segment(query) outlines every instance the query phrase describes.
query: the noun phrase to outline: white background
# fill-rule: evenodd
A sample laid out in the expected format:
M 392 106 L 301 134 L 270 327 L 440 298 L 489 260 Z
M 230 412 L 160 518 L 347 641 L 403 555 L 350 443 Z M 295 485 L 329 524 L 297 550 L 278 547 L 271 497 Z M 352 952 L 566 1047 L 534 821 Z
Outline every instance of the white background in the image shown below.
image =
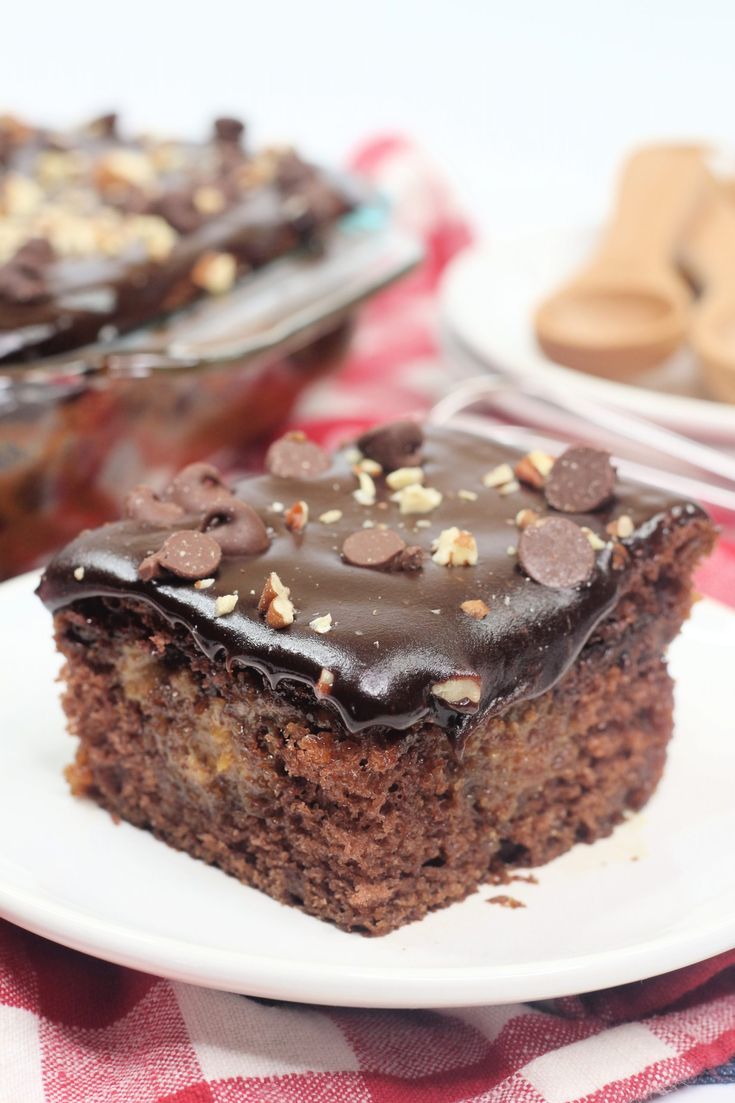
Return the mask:
M 5 109 L 55 124 L 71 123 L 102 110 L 119 107 L 133 126 L 200 134 L 215 113 L 234 113 L 251 120 L 257 139 L 293 139 L 315 155 L 339 164 L 362 137 L 378 131 L 403 131 L 418 137 L 450 174 L 477 222 L 491 235 L 592 220 L 605 210 L 616 165 L 631 143 L 658 138 L 707 138 L 735 146 L 735 2 L 720 0 L 384 0 L 360 4 L 344 0 L 179 0 L 124 0 L 110 5 L 80 0 L 4 5 L 1 38 L 0 98 Z M 732 1099 L 735 1088 L 704 1089 L 702 1099 Z
M 604 210 L 617 162 L 632 142 L 661 137 L 710 137 L 730 144 L 735 134 L 735 2 L 724 0 L 375 0 L 360 4 L 345 0 L 124 0 L 106 4 L 77 0 L 24 4 L 14 0 L 3 9 L 0 97 L 8 108 L 56 123 L 72 121 L 101 109 L 118 106 L 134 125 L 199 133 L 215 111 L 235 113 L 251 119 L 256 137 L 296 140 L 314 154 L 341 162 L 360 137 L 379 130 L 402 130 L 418 136 L 451 173 L 480 224 L 493 233 L 588 220 Z

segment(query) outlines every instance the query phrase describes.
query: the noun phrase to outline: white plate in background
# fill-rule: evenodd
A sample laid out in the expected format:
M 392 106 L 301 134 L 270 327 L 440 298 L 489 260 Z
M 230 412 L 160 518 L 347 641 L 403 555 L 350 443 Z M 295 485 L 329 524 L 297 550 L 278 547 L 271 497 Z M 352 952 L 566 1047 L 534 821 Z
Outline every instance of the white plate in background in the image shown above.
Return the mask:
M 735 405 L 709 400 L 700 382 L 694 356 L 684 348 L 662 366 L 639 375 L 635 384 L 616 382 L 589 375 L 558 365 L 547 357 L 536 343 L 532 322 L 534 310 L 548 293 L 561 285 L 590 255 L 597 233 L 588 229 L 571 229 L 479 244 L 461 253 L 450 266 L 442 283 L 441 305 L 444 324 L 480 362 L 520 380 L 537 381 L 547 388 L 563 390 L 566 397 L 577 392 L 706 439 L 735 444 Z
M 50 618 L 32 592 L 38 576 L 29 574 L 0 585 L 0 915 L 51 939 L 102 958 L 186 982 L 258 996 L 335 1005 L 375 1007 L 449 1007 L 548 998 L 637 980 L 698 961 L 735 945 L 735 871 L 731 857 L 735 827 L 735 724 L 732 706 L 732 673 L 735 668 L 735 612 L 702 600 L 672 650 L 672 671 L 678 679 L 676 732 L 662 785 L 646 809 L 594 846 L 581 845 L 537 872 L 538 885 L 514 883 L 503 891 L 486 885 L 468 899 L 380 939 L 351 935 L 276 902 L 124 823 L 117 825 L 92 802 L 71 798 L 61 772 L 74 753 L 60 710 Z M 487 898 L 502 891 L 526 902 L 525 910 L 488 906 Z

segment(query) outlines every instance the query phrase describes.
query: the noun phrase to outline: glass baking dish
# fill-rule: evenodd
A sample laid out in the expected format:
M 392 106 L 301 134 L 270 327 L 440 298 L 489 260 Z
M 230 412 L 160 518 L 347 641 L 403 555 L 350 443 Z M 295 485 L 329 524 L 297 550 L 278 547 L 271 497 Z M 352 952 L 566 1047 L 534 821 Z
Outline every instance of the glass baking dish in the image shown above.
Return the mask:
M 379 199 L 370 199 L 344 217 L 330 235 L 322 255 L 293 254 L 274 261 L 245 278 L 226 296 L 201 300 L 184 311 L 119 339 L 28 364 L 0 366 L 0 579 L 33 567 L 78 531 L 118 516 L 123 493 L 143 479 L 161 486 L 176 469 L 193 460 L 212 459 L 225 469 L 246 464 L 254 443 L 283 423 L 301 389 L 336 366 L 348 347 L 353 324 L 361 303 L 414 268 L 423 255 L 419 244 L 392 225 L 388 207 Z

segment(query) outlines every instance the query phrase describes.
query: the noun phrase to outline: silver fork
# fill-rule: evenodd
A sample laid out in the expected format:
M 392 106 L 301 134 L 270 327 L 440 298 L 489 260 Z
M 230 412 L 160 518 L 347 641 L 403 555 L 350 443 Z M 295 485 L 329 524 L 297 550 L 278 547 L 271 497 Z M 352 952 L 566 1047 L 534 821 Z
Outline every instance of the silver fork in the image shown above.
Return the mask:
M 601 406 L 585 397 L 571 396 L 568 401 L 556 393 L 552 395 L 539 388 L 520 388 L 501 377 L 484 374 L 463 381 L 433 407 L 428 419 L 437 425 L 452 422 L 482 435 L 489 435 L 524 448 L 558 449 L 570 440 L 596 444 L 614 452 L 622 474 L 633 479 L 653 484 L 685 497 L 694 498 L 735 516 L 735 457 L 635 416 Z

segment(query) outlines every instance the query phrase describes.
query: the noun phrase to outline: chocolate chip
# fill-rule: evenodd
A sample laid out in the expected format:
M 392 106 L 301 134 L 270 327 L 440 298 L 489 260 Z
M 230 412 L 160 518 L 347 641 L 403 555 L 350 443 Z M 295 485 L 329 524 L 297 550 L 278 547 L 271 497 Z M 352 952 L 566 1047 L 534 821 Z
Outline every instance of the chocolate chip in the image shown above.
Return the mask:
M 38 273 L 28 273 L 8 262 L 7 264 L 0 267 L 0 297 L 10 302 L 21 303 L 31 303 L 41 301 L 49 297 L 48 287 L 44 278 Z
M 194 193 L 192 189 L 168 192 L 155 201 L 152 207 L 152 213 L 159 215 L 163 218 L 179 233 L 184 235 L 192 233 L 201 227 L 205 219 L 196 206 L 194 200 Z
M 218 469 L 210 464 L 199 462 L 190 464 L 177 474 L 165 492 L 165 498 L 177 503 L 189 512 L 202 512 L 226 503 L 232 498 L 232 492 L 224 482 Z
M 271 545 L 265 524 L 251 505 L 233 496 L 230 500 L 214 505 L 205 515 L 202 526 L 202 531 L 207 533 L 216 540 L 225 555 L 254 555 L 264 552 Z
M 188 581 L 193 581 L 211 577 L 219 566 L 222 555 L 222 549 L 216 540 L 206 534 L 192 530 L 180 530 L 168 536 L 159 550 L 141 562 L 138 573 L 143 580 L 159 577 L 165 571 Z
M 214 132 L 216 140 L 220 142 L 231 143 L 240 143 L 245 128 L 243 122 L 235 118 L 229 117 L 221 117 L 214 120 Z
M 45 271 L 54 258 L 54 253 L 49 243 L 43 238 L 33 238 L 24 243 L 6 263 L 0 267 L 0 297 L 12 302 L 23 303 L 37 302 L 49 297 L 49 292 Z
M 609 500 L 614 493 L 616 472 L 610 461 L 610 453 L 589 447 L 570 447 L 555 462 L 547 479 L 544 492 L 548 504 L 558 511 L 580 513 L 597 509 Z
M 97 117 L 93 119 L 87 124 L 86 129 L 93 137 L 111 139 L 117 137 L 118 123 L 118 113 L 111 112 Z
M 49 241 L 42 237 L 35 237 L 28 240 L 18 249 L 13 258 L 13 262 L 35 270 L 44 268 L 53 262 L 55 258 L 55 253 Z
M 331 458 L 327 452 L 314 442 L 310 440 L 301 432 L 290 432 L 274 442 L 269 448 L 265 459 L 267 469 L 271 474 L 284 478 L 313 479 L 327 471 L 331 465 Z
M 356 530 L 343 541 L 342 554 L 346 562 L 357 567 L 375 569 L 389 569 L 394 566 L 397 559 L 406 548 L 405 542 L 395 530 L 373 528 Z
M 391 423 L 378 427 L 363 434 L 356 443 L 362 454 L 379 463 L 386 473 L 402 467 L 418 466 L 421 462 L 421 451 L 423 443 L 423 432 L 417 422 L 405 420 Z
M 277 162 L 275 179 L 278 187 L 285 193 L 289 193 L 307 180 L 311 178 L 313 170 L 309 164 L 305 161 L 293 150 L 287 150 L 281 154 Z
M 529 526 L 521 533 L 518 545 L 518 558 L 523 569 L 532 579 L 549 588 L 562 589 L 578 586 L 590 580 L 595 564 L 595 554 L 586 536 L 575 523 L 564 518 L 553 517 L 544 519 Z
M 162 501 L 150 486 L 140 485 L 129 492 L 125 499 L 124 506 L 124 512 L 126 517 L 148 524 L 164 526 L 176 521 L 185 513 L 182 506 L 173 501 Z

